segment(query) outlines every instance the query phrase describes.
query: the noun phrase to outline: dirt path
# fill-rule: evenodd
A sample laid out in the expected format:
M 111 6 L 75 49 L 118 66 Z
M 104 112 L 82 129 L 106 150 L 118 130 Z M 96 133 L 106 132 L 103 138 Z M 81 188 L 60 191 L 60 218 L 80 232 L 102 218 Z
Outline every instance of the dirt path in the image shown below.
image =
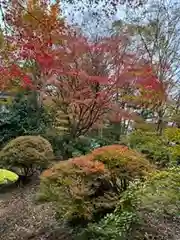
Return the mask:
M 37 190 L 38 186 L 32 184 L 24 188 L 14 189 L 12 192 L 0 194 L 0 240 L 26 240 L 31 239 L 35 240 L 56 239 L 71 239 L 67 235 L 62 229 L 58 229 L 59 234 L 53 233 L 53 234 L 49 232 L 49 229 L 53 229 L 57 224 L 55 217 L 55 212 L 50 204 L 43 204 L 37 205 L 34 200 Z

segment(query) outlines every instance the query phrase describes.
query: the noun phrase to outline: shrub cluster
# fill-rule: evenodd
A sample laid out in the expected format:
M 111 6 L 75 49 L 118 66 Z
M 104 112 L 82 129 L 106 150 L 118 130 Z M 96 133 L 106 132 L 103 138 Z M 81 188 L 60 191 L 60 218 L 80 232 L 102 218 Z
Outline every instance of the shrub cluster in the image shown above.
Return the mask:
M 164 133 L 164 136 L 166 141 L 168 145 L 168 147 L 167 148 L 170 154 L 171 160 L 171 164 L 172 166 L 177 165 L 179 165 L 180 163 L 180 128 L 167 128 Z
M 83 156 L 70 159 L 67 161 L 58 163 L 51 168 L 47 170 L 42 174 L 41 179 L 39 198 L 41 200 L 56 202 L 58 217 L 62 217 L 63 219 L 72 223 L 85 223 L 101 217 L 108 212 L 111 212 L 116 206 L 122 192 L 126 189 L 130 181 L 136 178 L 142 177 L 154 169 L 149 163 L 141 154 L 119 145 L 113 145 L 100 148 L 95 150 L 90 154 Z
M 137 130 L 132 133 L 129 137 L 129 143 L 130 147 L 136 149 L 145 155 L 150 161 L 158 166 L 158 167 L 163 168 L 165 167 L 179 164 L 180 160 L 180 129 L 176 128 L 172 127 L 174 128 L 167 128 L 163 134 L 162 136 L 157 136 L 157 134 L 152 132 L 146 132 L 146 133 L 140 130 Z
M 0 148 L 4 147 L 9 141 L 19 136 L 31 135 L 35 135 L 44 133 L 46 129 L 52 125 L 53 119 L 53 115 L 46 106 L 39 106 L 36 101 L 37 101 L 37 97 L 35 92 L 28 92 L 28 94 L 24 91 L 16 95 L 11 104 L 7 104 L 7 111 L 0 111 Z
M 180 194 L 179 190 L 180 186 L 180 168 L 174 168 L 160 172 L 156 172 L 150 175 L 145 182 L 136 182 L 131 185 L 127 191 L 125 191 L 117 207 L 114 212 L 106 215 L 99 223 L 89 224 L 88 228 L 79 235 L 76 239 L 109 240 L 119 239 L 126 240 L 162 239 L 166 240 L 175 239 L 179 239 L 179 227 L 180 198 Z
M 41 182 L 41 186 L 40 199 L 43 200 L 55 201 L 56 202 L 58 217 L 70 220 L 70 222 L 84 222 L 91 220 L 97 214 L 101 214 L 107 208 L 111 209 L 117 202 L 115 204 L 115 197 L 111 189 L 110 181 L 110 177 L 108 171 L 104 167 L 102 163 L 89 160 L 90 156 L 84 156 L 69 160 L 65 162 L 61 162 L 57 164 L 52 168 L 45 171 L 42 175 Z

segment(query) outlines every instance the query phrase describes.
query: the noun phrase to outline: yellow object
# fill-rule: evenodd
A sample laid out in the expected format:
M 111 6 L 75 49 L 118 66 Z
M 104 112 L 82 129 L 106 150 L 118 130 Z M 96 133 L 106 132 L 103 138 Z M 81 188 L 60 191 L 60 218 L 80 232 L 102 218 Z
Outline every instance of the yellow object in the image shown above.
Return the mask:
M 15 173 L 5 169 L 0 169 L 0 185 L 3 184 L 10 182 L 16 182 L 18 180 L 19 176 Z

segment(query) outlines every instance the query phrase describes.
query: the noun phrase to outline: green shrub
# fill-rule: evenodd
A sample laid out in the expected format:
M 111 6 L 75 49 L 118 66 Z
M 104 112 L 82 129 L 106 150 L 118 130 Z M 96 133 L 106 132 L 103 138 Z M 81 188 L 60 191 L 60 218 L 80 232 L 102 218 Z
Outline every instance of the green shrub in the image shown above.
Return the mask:
M 67 135 L 63 135 L 59 133 L 58 132 L 56 129 L 48 129 L 44 135 L 43 133 L 43 137 L 47 139 L 51 144 L 55 155 L 56 157 L 61 158 L 64 160 L 68 159 L 68 158 L 72 157 L 72 153 L 73 149 L 69 143 L 70 141 L 70 137 Z
M 49 142 L 45 139 L 39 136 L 22 136 L 12 140 L 1 150 L 0 155 L 0 165 L 7 168 L 8 169 L 16 169 L 17 172 L 22 175 L 27 176 L 33 173 L 33 171 L 37 168 L 44 168 L 48 166 L 49 161 L 53 159 L 53 153 L 52 148 Z
M 144 132 L 140 130 L 136 130 L 131 134 L 130 135 L 127 140 L 129 143 L 130 147 L 136 149 L 145 155 L 151 162 L 155 164 L 159 167 L 177 166 L 180 162 L 180 132 L 179 128 L 172 127 L 165 129 L 165 130 L 162 136 L 157 136 L 155 132 Z
M 116 239 L 127 240 L 162 239 L 167 240 L 174 239 L 178 239 L 179 233 L 180 207 L 180 168 L 174 169 L 176 168 L 166 171 L 158 172 L 149 176 L 146 182 L 139 182 L 133 183 L 123 195 L 114 213 L 109 214 L 98 223 L 90 224 L 88 228 L 80 233 L 76 239 L 78 240 L 82 239 L 101 240 L 112 240 Z
M 153 132 L 146 132 L 139 130 L 135 130 L 137 131 L 134 131 L 130 134 L 128 138 L 129 142 L 131 148 L 135 148 L 148 142 L 160 143 L 159 142 L 159 137 Z
M 150 160 L 153 164 L 155 164 L 160 168 L 168 166 L 171 160 L 171 158 L 169 150 L 164 138 L 156 135 L 155 133 L 151 132 L 145 132 L 138 130 L 136 131 L 134 131 L 129 137 L 129 141 L 130 147 L 131 147 L 138 150 L 140 152 L 144 154 L 145 154 L 146 158 Z
M 5 169 L 0 169 L 0 185 L 3 184 L 5 184 L 11 182 L 16 182 L 18 179 L 18 175 L 13 172 L 9 171 Z
M 172 146 L 168 148 L 170 153 L 171 159 L 170 165 L 173 166 L 180 165 L 180 145 L 174 145 L 176 146 Z
M 143 132 L 144 132 L 144 134 L 147 132 L 152 132 L 152 133 L 156 131 L 157 127 L 156 124 L 146 122 L 142 121 L 138 122 L 137 121 L 134 125 L 135 130 L 139 130 Z
M 104 144 L 105 144 L 102 140 L 98 139 L 97 140 L 89 137 L 84 136 L 80 136 L 80 137 L 76 139 L 72 139 L 70 135 L 66 134 L 62 135 L 62 132 L 61 134 L 55 129 L 50 129 L 43 135 L 51 144 L 54 152 L 55 154 L 58 158 L 60 157 L 64 160 L 74 157 L 83 155 L 87 154 L 92 150 L 97 147 L 101 146 Z
M 165 128 L 164 135 L 166 139 L 166 141 L 171 142 L 173 142 L 177 144 L 180 144 L 180 128 L 171 127 L 170 129 L 170 127 L 166 129 Z
M 138 150 L 142 153 L 145 154 L 146 158 L 150 160 L 151 162 L 155 164 L 160 168 L 166 167 L 169 166 L 171 159 L 170 153 L 168 147 L 162 144 L 161 142 L 157 143 L 151 142 L 147 142 L 147 143 L 140 146 L 136 149 Z
M 7 111 L 6 112 L 0 111 L 0 147 L 2 148 L 9 141 L 19 136 L 32 135 L 36 135 L 44 133 L 46 128 L 50 127 L 52 125 L 53 117 L 49 110 L 46 107 L 42 106 L 37 106 L 35 93 L 28 93 L 23 92 L 23 93 L 18 95 L 13 99 L 12 104 L 7 105 Z
M 180 130 L 179 128 L 171 127 L 172 128 L 167 128 L 164 133 L 164 136 L 166 141 L 168 145 L 168 147 L 167 147 L 169 151 L 171 159 L 170 164 L 173 166 L 179 165 L 180 163 Z

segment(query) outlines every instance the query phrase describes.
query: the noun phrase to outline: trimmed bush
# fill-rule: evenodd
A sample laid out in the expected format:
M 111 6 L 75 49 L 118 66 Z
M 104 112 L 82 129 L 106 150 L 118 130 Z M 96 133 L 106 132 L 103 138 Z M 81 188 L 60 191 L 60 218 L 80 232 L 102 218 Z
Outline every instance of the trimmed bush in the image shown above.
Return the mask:
M 0 155 L 0 164 L 2 167 L 6 167 L 8 169 L 14 169 L 14 171 L 21 175 L 28 176 L 32 174 L 35 169 L 40 168 L 46 168 L 48 165 L 49 161 L 53 159 L 53 151 L 51 146 L 49 142 L 45 139 L 40 136 L 22 136 L 12 140 L 1 150 Z
M 132 150 L 125 146 L 117 145 L 109 145 L 111 146 L 107 146 L 96 149 L 92 152 L 93 158 L 103 163 L 110 172 L 113 180 L 115 181 L 114 184 L 119 182 L 116 180 L 119 180 L 121 190 L 123 191 L 126 190 L 127 186 L 128 186 L 129 182 L 137 178 L 141 178 L 147 175 L 147 173 L 151 172 L 155 169 L 154 168 L 149 162 L 149 161 L 145 159 L 143 155 L 133 150 Z
M 52 201 L 56 203 L 57 211 L 57 216 L 72 223 L 78 224 L 79 223 L 86 223 L 103 214 L 114 208 L 117 203 L 119 196 L 114 193 L 110 181 L 110 177 L 109 173 L 105 168 L 103 163 L 96 161 L 92 161 L 92 155 L 86 155 L 65 161 L 54 165 L 51 169 L 47 170 L 42 174 L 41 179 L 39 199 L 47 201 Z
M 140 130 L 136 130 L 134 131 L 130 134 L 128 138 L 130 146 L 130 147 L 135 148 L 138 146 L 142 145 L 148 142 L 153 142 L 154 140 L 154 143 L 159 143 L 159 136 L 154 132 L 144 132 Z
M 103 163 L 91 161 L 91 155 L 72 159 L 66 162 L 62 162 L 56 165 L 52 169 L 48 170 L 43 173 L 42 178 L 41 186 L 45 195 L 44 195 L 46 199 L 55 200 L 57 203 L 57 209 L 58 214 L 66 220 L 77 223 L 80 221 L 85 223 L 93 219 L 96 215 L 113 208 L 117 202 L 114 197 L 111 187 L 110 180 L 108 172 L 104 167 Z
M 85 223 L 98 219 L 108 212 L 111 212 L 115 207 L 120 198 L 120 193 L 125 190 L 130 181 L 136 178 L 143 177 L 154 168 L 140 154 L 118 145 L 114 145 L 100 148 L 87 155 L 70 159 L 67 161 L 58 163 L 51 168 L 47 170 L 42 174 L 40 187 L 39 200 L 52 201 L 56 203 L 58 216 L 72 223 L 78 224 L 79 223 Z
M 173 142 L 177 144 L 180 144 L 180 128 L 170 127 L 172 128 L 169 128 L 165 129 L 164 134 L 165 137 L 168 142 Z
M 150 160 L 150 162 L 154 163 L 155 164 L 160 168 L 162 168 L 172 166 L 176 166 L 180 164 L 180 129 L 174 127 L 170 127 L 166 129 L 165 130 L 162 136 L 157 136 L 157 134 L 152 132 L 144 132 L 140 130 L 135 131 L 129 136 L 128 140 L 130 147 L 136 149 L 140 152 L 144 154 L 145 154 L 146 158 Z

